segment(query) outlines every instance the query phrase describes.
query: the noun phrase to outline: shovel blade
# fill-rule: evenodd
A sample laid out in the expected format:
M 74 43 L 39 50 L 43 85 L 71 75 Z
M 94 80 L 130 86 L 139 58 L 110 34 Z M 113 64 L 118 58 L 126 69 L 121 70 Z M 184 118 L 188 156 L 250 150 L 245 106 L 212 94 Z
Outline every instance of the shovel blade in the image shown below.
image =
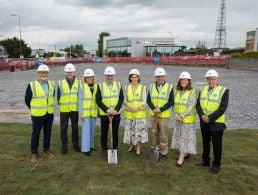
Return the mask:
M 157 148 L 151 147 L 149 157 L 150 155 L 150 158 L 155 160 L 158 161 L 159 159 L 159 149 Z
M 108 164 L 118 164 L 117 150 L 108 150 Z

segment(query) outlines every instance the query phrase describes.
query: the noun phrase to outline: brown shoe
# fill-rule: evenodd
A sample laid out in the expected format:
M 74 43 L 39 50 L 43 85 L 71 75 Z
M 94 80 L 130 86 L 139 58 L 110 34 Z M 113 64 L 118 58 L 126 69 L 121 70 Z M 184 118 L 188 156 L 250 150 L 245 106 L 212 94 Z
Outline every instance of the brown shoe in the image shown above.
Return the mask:
M 44 153 L 46 156 L 46 157 L 50 159 L 55 157 L 56 156 L 52 153 L 54 152 L 48 151 L 44 151 Z
M 33 164 L 34 163 L 38 161 L 38 155 L 36 154 L 32 154 L 30 160 Z

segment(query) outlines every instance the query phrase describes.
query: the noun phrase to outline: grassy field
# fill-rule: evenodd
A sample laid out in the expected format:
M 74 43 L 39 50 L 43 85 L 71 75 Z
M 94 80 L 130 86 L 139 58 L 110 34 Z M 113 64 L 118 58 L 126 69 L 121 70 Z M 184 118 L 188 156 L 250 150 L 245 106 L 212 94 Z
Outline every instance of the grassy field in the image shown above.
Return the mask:
M 208 172 L 209 168 L 198 168 L 193 164 L 200 160 L 201 146 L 200 131 L 198 131 L 198 148 L 199 154 L 186 161 L 183 167 L 179 168 L 175 166 L 177 155 L 175 151 L 169 150 L 169 158 L 167 162 L 156 162 L 148 158 L 149 145 L 144 145 L 142 149 L 142 155 L 138 157 L 132 153 L 126 153 L 127 146 L 122 143 L 123 129 L 120 130 L 120 140 L 119 161 L 119 165 L 108 165 L 100 154 L 99 137 L 99 129 L 96 130 L 96 150 L 91 157 L 76 153 L 70 149 L 67 155 L 60 155 L 60 145 L 59 126 L 54 126 L 52 136 L 52 150 L 56 153 L 56 158 L 52 159 L 44 159 L 42 152 L 42 139 L 40 143 L 40 158 L 39 162 L 34 164 L 29 161 L 30 153 L 29 154 L 30 142 L 31 126 L 24 124 L 10 124 L 0 123 L 0 194 L 219 194 L 257 194 L 258 190 L 258 130 L 244 130 L 226 131 L 224 137 L 224 144 L 222 168 L 219 174 L 215 175 Z

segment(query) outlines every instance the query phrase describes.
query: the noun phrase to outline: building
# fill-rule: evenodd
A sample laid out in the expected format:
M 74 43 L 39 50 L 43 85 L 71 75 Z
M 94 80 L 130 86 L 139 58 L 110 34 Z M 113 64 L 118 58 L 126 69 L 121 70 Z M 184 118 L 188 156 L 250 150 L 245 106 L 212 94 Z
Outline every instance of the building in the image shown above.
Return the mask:
M 255 31 L 250 31 L 246 33 L 246 46 L 245 51 L 258 51 L 258 29 L 257 27 Z
M 173 55 L 177 52 L 181 50 L 185 46 L 179 46 L 175 45 L 174 40 L 173 38 L 165 38 L 143 37 L 124 37 L 116 38 L 108 36 L 103 38 L 103 52 L 104 56 L 115 57 L 135 57 L 154 56 L 169 55 Z
M 0 45 L 0 59 L 7 59 L 9 55 L 6 50 L 4 46 Z

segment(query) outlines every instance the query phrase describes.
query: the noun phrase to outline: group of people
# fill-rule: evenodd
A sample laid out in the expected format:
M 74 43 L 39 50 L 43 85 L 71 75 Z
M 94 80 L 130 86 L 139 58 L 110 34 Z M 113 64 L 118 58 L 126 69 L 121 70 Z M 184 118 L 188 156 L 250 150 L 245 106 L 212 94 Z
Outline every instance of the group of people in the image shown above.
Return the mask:
M 197 154 L 196 143 L 196 131 L 195 127 L 196 115 L 199 114 L 203 145 L 202 160 L 195 165 L 200 166 L 210 166 L 210 143 L 212 140 L 214 160 L 210 169 L 211 173 L 218 173 L 220 169 L 222 152 L 222 138 L 225 127 L 225 112 L 228 104 L 229 94 L 229 89 L 218 84 L 219 74 L 214 70 L 209 70 L 206 74 L 207 84 L 199 90 L 193 88 L 191 76 L 188 72 L 182 72 L 175 87 L 166 81 L 166 72 L 163 68 L 159 67 L 154 71 L 155 82 L 147 86 L 141 84 L 141 76 L 138 69 L 131 69 L 128 75 L 128 85 L 122 86 L 120 82 L 115 80 L 116 70 L 111 66 L 106 67 L 104 72 L 105 80 L 99 84 L 95 82 L 95 74 L 93 70 L 89 68 L 85 70 L 81 81 L 75 78 L 75 66 L 70 63 L 64 67 L 65 78 L 58 82 L 57 90 L 57 101 L 59 106 L 60 116 L 61 154 L 67 154 L 68 150 L 68 127 L 69 119 L 71 120 L 72 134 L 72 144 L 75 152 L 81 152 L 90 157 L 94 149 L 94 134 L 97 116 L 100 118 L 101 134 L 101 151 L 103 156 L 107 158 L 108 142 L 108 133 L 110 121 L 112 122 L 113 149 L 118 149 L 118 134 L 122 110 L 122 106 L 124 110 L 125 125 L 123 142 L 128 145 L 128 152 L 134 151 L 136 155 L 141 155 L 141 144 L 148 142 L 147 114 L 149 111 L 151 126 L 152 149 L 159 151 L 158 161 L 167 161 L 169 147 L 168 144 L 168 128 L 169 120 L 173 112 L 174 124 L 171 148 L 179 150 L 179 156 L 175 166 L 182 167 L 185 158 L 189 158 L 190 154 Z M 25 101 L 30 110 L 32 122 L 31 151 L 31 162 L 38 162 L 38 151 L 40 132 L 42 128 L 44 132 L 43 143 L 43 151 L 47 158 L 54 158 L 54 154 L 50 149 L 50 144 L 52 127 L 54 116 L 54 107 L 55 87 L 53 81 L 48 80 L 49 69 L 47 65 L 42 64 L 37 68 L 38 75 L 38 79 L 29 83 L 26 90 Z M 78 123 L 79 119 L 81 122 L 81 148 L 79 142 Z

